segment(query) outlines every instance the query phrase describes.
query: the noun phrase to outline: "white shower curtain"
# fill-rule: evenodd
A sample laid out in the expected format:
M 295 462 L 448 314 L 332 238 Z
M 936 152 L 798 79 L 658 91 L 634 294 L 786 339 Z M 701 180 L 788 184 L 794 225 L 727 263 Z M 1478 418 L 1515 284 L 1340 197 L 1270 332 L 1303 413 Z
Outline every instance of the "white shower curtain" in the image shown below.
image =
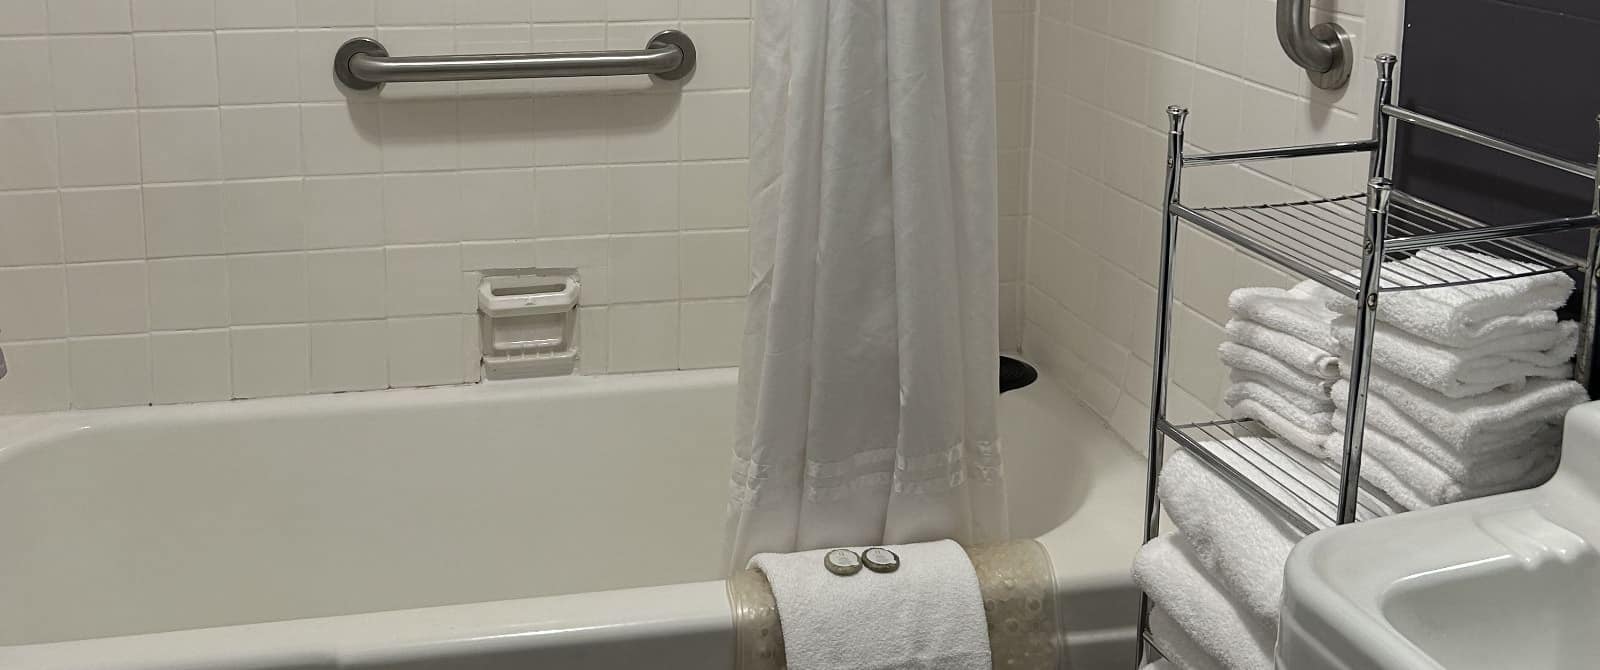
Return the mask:
M 740 407 L 728 520 L 728 567 L 738 570 L 753 553 L 951 538 L 966 542 L 1002 541 L 1008 533 L 995 410 L 997 398 L 997 205 L 992 18 L 988 0 L 757 0 L 752 130 L 752 285 L 740 380 Z

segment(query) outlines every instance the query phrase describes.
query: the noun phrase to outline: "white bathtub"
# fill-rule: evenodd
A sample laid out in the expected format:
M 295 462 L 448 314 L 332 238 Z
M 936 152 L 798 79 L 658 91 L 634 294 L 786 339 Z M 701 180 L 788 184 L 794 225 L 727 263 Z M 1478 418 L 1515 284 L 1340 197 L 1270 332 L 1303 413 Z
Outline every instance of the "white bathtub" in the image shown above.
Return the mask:
M 96 669 L 253 668 L 670 668 L 722 670 L 732 665 L 732 625 L 719 563 L 736 374 L 726 370 L 523 382 L 0 418 L 0 668 Z M 1138 460 L 1084 409 L 1045 381 L 1002 400 L 1002 424 L 1016 531 L 1039 538 L 1051 555 L 1076 668 L 1126 667 L 1137 598 L 1125 574 L 1140 537 L 1142 470 Z

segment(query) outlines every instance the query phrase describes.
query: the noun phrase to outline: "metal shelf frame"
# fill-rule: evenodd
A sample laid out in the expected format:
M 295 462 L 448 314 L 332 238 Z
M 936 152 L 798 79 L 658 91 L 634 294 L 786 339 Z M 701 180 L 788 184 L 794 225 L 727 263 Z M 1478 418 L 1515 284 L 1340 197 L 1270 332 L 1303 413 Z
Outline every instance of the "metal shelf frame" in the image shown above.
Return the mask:
M 1145 542 L 1159 535 L 1161 512 L 1157 486 L 1169 439 L 1302 534 L 1387 514 L 1400 508 L 1361 481 L 1361 461 L 1376 314 L 1382 293 L 1464 285 L 1555 272 L 1578 273 L 1582 292 L 1580 338 L 1575 369 L 1578 380 L 1593 393 L 1595 385 L 1590 376 L 1596 333 L 1597 268 L 1600 264 L 1600 180 L 1595 167 L 1562 159 L 1393 104 L 1397 58 L 1389 53 L 1376 58 L 1378 73 L 1370 139 L 1185 156 L 1186 108 L 1168 107 L 1169 124 L 1148 441 Z M 1334 463 L 1245 465 L 1260 449 L 1294 450 L 1255 421 L 1223 419 L 1174 425 L 1167 418 L 1174 274 L 1179 228 L 1185 222 L 1296 274 L 1308 277 L 1356 301 L 1356 313 L 1341 459 Z M 1490 224 L 1396 189 L 1391 181 L 1393 137 L 1400 122 L 1461 139 L 1595 182 L 1592 211 L 1549 220 Z M 1181 203 L 1183 169 L 1369 152 L 1368 183 L 1364 193 L 1291 202 L 1195 208 Z M 1585 257 L 1574 257 L 1538 244 L 1530 236 L 1588 230 Z M 1154 646 L 1148 631 L 1151 603 L 1146 595 L 1140 604 L 1138 668 Z M 1498 260 L 1471 263 L 1426 251 L 1438 248 L 1462 249 Z M 1311 489 L 1284 484 L 1308 481 L 1316 483 Z

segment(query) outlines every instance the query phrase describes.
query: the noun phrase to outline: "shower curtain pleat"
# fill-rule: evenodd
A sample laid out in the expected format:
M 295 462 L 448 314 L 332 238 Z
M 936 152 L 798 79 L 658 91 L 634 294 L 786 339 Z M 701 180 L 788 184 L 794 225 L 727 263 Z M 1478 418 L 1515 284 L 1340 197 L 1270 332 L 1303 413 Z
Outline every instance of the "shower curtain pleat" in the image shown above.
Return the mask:
M 992 29 L 989 2 L 966 0 L 758 0 L 752 119 L 752 282 L 740 380 L 740 401 L 728 519 L 729 569 L 741 568 L 753 553 L 860 544 L 914 542 L 948 537 L 971 543 L 1002 540 L 1008 534 L 995 413 L 997 394 L 997 206 Z

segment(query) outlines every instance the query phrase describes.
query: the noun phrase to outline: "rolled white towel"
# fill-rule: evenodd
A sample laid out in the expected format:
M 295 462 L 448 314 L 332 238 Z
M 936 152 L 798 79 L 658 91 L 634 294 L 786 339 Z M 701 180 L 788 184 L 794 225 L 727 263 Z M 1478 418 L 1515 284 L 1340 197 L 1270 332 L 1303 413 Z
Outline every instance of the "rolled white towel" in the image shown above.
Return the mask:
M 1226 340 L 1219 347 L 1218 351 L 1221 362 L 1232 369 L 1262 376 L 1275 381 L 1287 389 L 1312 397 L 1324 397 L 1331 386 L 1333 381 L 1303 373 L 1268 354 L 1257 349 Z
M 1553 475 L 1559 463 L 1559 457 L 1551 456 L 1538 461 L 1528 472 L 1515 480 L 1489 486 L 1466 487 L 1462 486 L 1450 486 L 1442 490 L 1419 490 L 1386 466 L 1381 459 L 1362 459 L 1361 478 L 1369 485 L 1387 494 L 1394 502 L 1408 510 L 1416 510 L 1530 488 L 1543 483 Z
M 1530 426 L 1559 425 L 1567 411 L 1589 399 L 1582 385 L 1570 380 L 1533 380 L 1521 391 L 1494 391 L 1469 398 L 1449 399 L 1375 366 L 1370 375 L 1368 422 L 1380 421 L 1383 428 L 1406 443 L 1420 442 L 1422 438 L 1404 427 L 1398 417 L 1410 419 L 1416 427 L 1434 435 L 1447 447 L 1470 455 L 1501 449 L 1535 432 Z M 1332 396 L 1336 403 L 1344 403 L 1348 391 L 1335 391 Z M 1381 403 L 1372 402 L 1374 397 L 1381 399 Z
M 1267 512 L 1186 451 L 1179 451 L 1169 456 L 1160 473 L 1158 490 L 1165 512 L 1189 541 L 1196 558 L 1205 570 L 1254 617 L 1269 624 L 1277 621 L 1280 614 L 1283 585 L 1283 567 L 1300 533 L 1285 525 L 1277 514 Z
M 1340 358 L 1333 353 L 1308 343 L 1294 336 L 1252 321 L 1233 319 L 1226 324 L 1226 332 L 1234 342 L 1259 350 L 1278 359 L 1297 371 L 1310 376 L 1323 379 L 1336 379 L 1339 374 Z
M 1152 609 L 1149 623 L 1150 633 L 1164 658 L 1146 666 L 1147 669 L 1168 670 L 1175 668 L 1182 670 L 1226 670 L 1216 660 L 1208 655 L 1182 628 L 1170 615 L 1157 607 Z
M 1237 289 L 1229 295 L 1229 309 L 1234 318 L 1256 322 L 1273 329 L 1290 335 L 1324 351 L 1333 351 L 1336 344 L 1327 325 L 1337 315 L 1325 305 L 1336 294 L 1316 282 L 1308 280 L 1288 290 L 1275 288 L 1253 287 Z
M 900 558 L 900 569 L 888 574 L 866 571 L 843 578 L 828 571 L 822 559 L 829 549 L 786 554 L 761 553 L 752 558 L 749 565 L 762 571 L 770 583 L 782 623 L 788 667 L 796 669 L 925 667 L 952 670 L 987 670 L 992 664 L 986 619 L 976 573 L 965 551 L 953 540 L 890 547 Z
M 1577 349 L 1578 329 L 1575 322 L 1565 321 L 1548 330 L 1503 337 L 1471 348 L 1446 347 L 1409 334 L 1386 324 L 1379 324 L 1373 350 L 1373 362 L 1393 373 L 1452 398 L 1465 398 L 1498 389 L 1518 390 L 1525 386 L 1529 378 L 1566 379 L 1573 377 L 1571 361 Z M 1355 319 L 1351 317 L 1340 317 L 1333 326 L 1341 351 L 1348 354 L 1353 346 Z
M 1533 471 L 1558 455 L 1557 441 L 1541 439 L 1538 444 L 1531 444 L 1504 458 L 1482 461 L 1462 475 L 1447 473 L 1437 464 L 1381 430 L 1367 428 L 1363 442 L 1363 464 L 1377 462 L 1420 500 L 1448 502 L 1461 499 L 1473 492 L 1487 490 L 1523 480 Z M 1329 450 L 1342 449 L 1344 433 L 1336 430 L 1328 439 Z
M 1267 670 L 1273 667 L 1272 654 L 1276 640 L 1276 630 L 1250 617 L 1231 601 L 1203 571 L 1187 548 L 1179 532 L 1152 540 L 1139 550 L 1132 571 L 1133 579 L 1199 648 L 1224 667 L 1234 670 Z
M 1537 275 L 1458 286 L 1391 292 L 1381 297 L 1378 319 L 1411 333 L 1440 344 L 1471 347 L 1497 337 L 1536 330 L 1539 323 L 1554 316 L 1552 311 L 1565 305 L 1574 287 L 1572 279 L 1562 272 L 1545 272 Z M 1545 271 L 1549 268 L 1456 249 L 1422 249 L 1413 258 L 1386 264 L 1380 279 L 1383 286 L 1410 285 L 1441 282 L 1443 269 L 1452 269 L 1459 275 L 1482 276 L 1483 272 L 1508 274 Z M 1337 313 L 1352 315 L 1356 312 L 1355 300 L 1343 295 L 1329 294 L 1326 306 Z
M 1366 420 L 1369 432 L 1378 431 L 1438 466 L 1446 475 L 1472 483 L 1472 478 L 1485 475 L 1486 469 L 1492 472 L 1494 464 L 1535 453 L 1542 449 L 1553 449 L 1559 444 L 1561 436 L 1559 418 L 1533 421 L 1510 419 L 1479 434 L 1473 445 L 1476 449 L 1466 450 L 1452 444 L 1394 407 L 1388 394 L 1376 387 L 1368 394 Z M 1342 413 L 1347 404 L 1348 382 L 1340 381 L 1334 388 L 1334 402 Z M 1343 426 L 1335 426 L 1336 432 Z

